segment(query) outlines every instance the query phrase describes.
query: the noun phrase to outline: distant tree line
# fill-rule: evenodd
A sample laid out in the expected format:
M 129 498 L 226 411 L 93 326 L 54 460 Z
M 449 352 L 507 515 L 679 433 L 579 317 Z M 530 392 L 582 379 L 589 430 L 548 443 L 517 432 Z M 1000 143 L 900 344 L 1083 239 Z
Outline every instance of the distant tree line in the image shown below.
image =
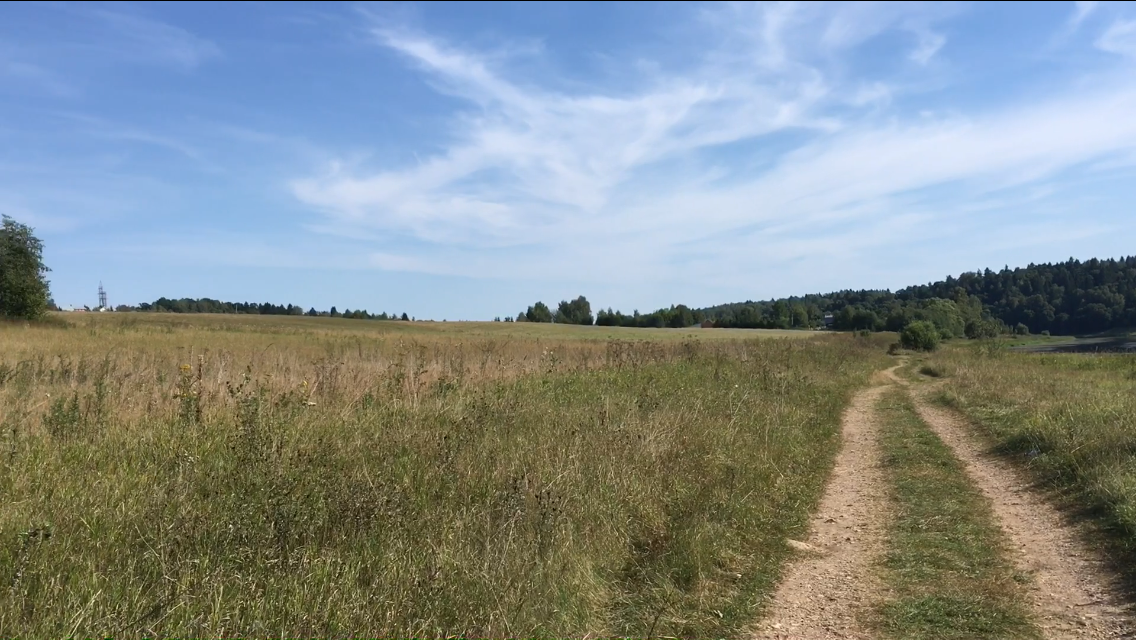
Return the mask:
M 902 299 L 887 291 L 846 291 L 837 293 L 809 295 L 769 301 L 726 304 L 701 310 L 717 327 L 782 329 L 823 327 L 829 324 L 835 330 L 900 331 L 910 322 L 925 321 L 933 323 L 945 337 L 959 337 L 964 335 L 968 323 L 996 322 L 985 311 L 980 301 L 960 291 L 953 291 L 950 298 Z M 830 323 L 825 322 L 825 316 L 830 316 Z
M 378 320 L 394 320 L 409 321 L 410 317 L 405 313 L 400 315 L 384 313 L 373 314 L 361 309 L 354 310 L 346 309 L 340 313 L 335 306 L 326 311 L 318 311 L 313 307 L 305 311 L 302 306 L 290 304 L 280 305 L 269 303 L 239 302 L 225 302 L 207 298 L 196 299 L 192 298 L 171 299 L 163 297 L 151 303 L 141 303 L 136 306 L 123 305 L 117 306 L 116 311 L 128 311 L 170 313 L 205 313 L 267 315 L 283 315 L 321 317 L 339 317 L 351 319 Z
M 838 330 L 900 331 L 913 322 L 925 322 L 935 326 L 942 337 L 984 337 L 1007 333 L 1086 334 L 1136 326 L 1136 256 L 1117 259 L 1079 261 L 1074 259 L 1054 264 L 1032 264 L 1023 268 L 970 272 L 928 284 L 908 287 L 895 292 L 884 290 L 851 290 L 762 301 L 748 301 L 695 309 L 680 304 L 645 314 L 600 309 L 593 320 L 596 325 L 646 328 L 687 327 L 708 321 L 718 328 L 810 329 L 828 326 Z M 541 301 L 516 316 L 517 321 L 593 324 L 590 306 L 582 295 L 574 301 L 562 301 L 555 313 Z
M 966 273 L 956 278 L 948 277 L 944 281 L 907 288 L 895 294 L 901 299 L 917 299 L 946 296 L 957 288 L 977 298 L 992 317 L 1009 326 L 1021 326 L 1035 333 L 1047 331 L 1056 334 L 1085 334 L 1136 326 L 1136 256 L 1117 259 L 1092 259 L 1082 262 L 1071 258 L 1064 263 L 1031 265 L 1022 268 Z
M 1023 268 L 976 271 L 898 290 L 850 290 L 761 301 L 748 301 L 695 309 L 680 304 L 641 315 L 637 310 L 627 314 L 608 308 L 593 315 L 590 303 L 584 296 L 560 302 L 555 311 L 539 301 L 517 315 L 514 321 L 627 327 L 682 328 L 701 323 L 724 328 L 809 329 L 830 326 L 836 330 L 899 331 L 918 321 L 933 325 L 942 337 L 981 337 L 1009 333 L 1089 334 L 1136 326 L 1136 256 L 1117 259 L 1068 260 L 1062 263 L 1031 264 Z M 0 317 L 36 319 L 57 308 L 51 298 L 46 277 L 49 270 L 42 261 L 43 245 L 31 228 L 6 216 L 0 217 Z M 412 320 L 407 314 L 371 313 L 363 309 L 338 311 L 335 306 L 325 312 L 296 305 L 163 297 L 151 303 L 116 307 L 120 311 L 316 316 L 382 320 Z
M 571 301 L 561 301 L 555 313 L 551 311 L 549 307 L 542 302 L 537 302 L 525 311 L 518 314 L 516 318 L 517 322 L 557 323 L 564 324 L 591 325 L 596 321 L 592 314 L 590 304 L 584 296 L 580 296 Z
M 683 304 L 641 315 L 637 310 L 629 315 L 610 309 L 600 310 L 593 316 L 590 303 L 583 295 L 571 301 L 561 301 L 554 313 L 544 302 L 537 302 L 516 316 L 516 322 L 531 322 L 605 326 L 675 328 L 687 327 L 700 322 L 705 318 L 702 312 L 693 310 Z
M 1071 259 L 1063 263 L 1032 265 L 1022 268 L 971 272 L 924 285 L 911 286 L 894 292 L 883 290 L 850 290 L 761 301 L 747 301 L 697 309 L 680 304 L 643 314 L 636 310 L 628 314 L 608 308 L 594 313 L 585 296 L 561 301 L 554 310 L 541 301 L 506 321 L 650 328 L 682 328 L 702 323 L 725 328 L 806 329 L 829 327 L 839 330 L 900 331 L 915 321 L 932 324 L 942 337 L 982 337 L 1010 333 L 1086 334 L 1136 326 L 1136 256 L 1117 259 L 1079 261 Z M 40 254 L 42 247 L 28 229 L 6 218 L 0 237 L 0 315 L 41 314 L 50 303 Z M 371 314 L 365 310 L 323 311 L 292 305 L 223 302 L 207 298 L 162 299 L 118 310 L 181 313 L 218 313 L 319 316 L 387 320 L 409 320 L 408 314 Z
M 597 315 L 596 324 L 602 326 L 634 327 L 647 328 L 682 328 L 701 323 L 706 317 L 702 312 L 680 304 L 669 308 L 660 309 L 654 312 L 642 314 L 636 309 L 630 316 L 610 309 L 600 311 Z
M 750 302 L 722 305 L 702 310 L 720 326 L 786 327 L 785 306 L 795 314 L 803 308 L 811 324 L 825 313 L 833 313 L 834 328 L 846 330 L 900 330 L 912 321 L 929 320 L 947 335 L 987 335 L 997 332 L 1071 334 L 1087 334 L 1136 326 L 1136 256 L 1117 259 L 1079 261 L 1074 259 L 1054 264 L 1032 264 L 1023 268 L 970 272 L 929 284 L 909 287 L 893 293 L 886 291 L 846 291 L 763 302 Z

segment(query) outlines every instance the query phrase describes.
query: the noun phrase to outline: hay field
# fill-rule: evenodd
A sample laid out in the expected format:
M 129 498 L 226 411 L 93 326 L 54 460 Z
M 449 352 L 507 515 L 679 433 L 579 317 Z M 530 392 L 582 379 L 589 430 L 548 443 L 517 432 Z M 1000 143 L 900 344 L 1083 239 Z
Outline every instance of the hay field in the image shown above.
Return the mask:
M 720 635 L 734 632 L 755 619 L 787 553 L 782 538 L 800 534 L 830 467 L 844 401 L 886 360 L 880 342 L 845 335 L 796 340 L 758 339 L 771 333 L 692 330 L 693 335 L 494 323 L 392 323 L 329 319 L 111 314 L 66 317 L 50 326 L 0 325 L 0 575 L 7 593 L 0 601 L 0 636 L 114 635 L 219 636 L 452 636 Z

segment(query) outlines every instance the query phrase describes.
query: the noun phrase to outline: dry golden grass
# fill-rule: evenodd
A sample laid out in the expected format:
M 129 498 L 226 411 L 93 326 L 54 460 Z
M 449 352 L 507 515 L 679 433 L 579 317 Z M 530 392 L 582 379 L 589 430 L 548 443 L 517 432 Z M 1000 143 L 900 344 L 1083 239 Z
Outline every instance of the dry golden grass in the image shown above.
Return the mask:
M 420 325 L 340 320 L 136 316 L 67 318 L 68 326 L 0 326 L 0 496 L 0 575 L 7 593 L 0 601 L 0 636 L 116 635 L 255 636 L 346 635 L 451 636 L 719 635 L 748 623 L 781 569 L 784 537 L 801 533 L 836 450 L 839 415 L 847 397 L 884 360 L 882 344 L 843 335 L 804 340 L 604 340 L 505 324 L 421 329 Z

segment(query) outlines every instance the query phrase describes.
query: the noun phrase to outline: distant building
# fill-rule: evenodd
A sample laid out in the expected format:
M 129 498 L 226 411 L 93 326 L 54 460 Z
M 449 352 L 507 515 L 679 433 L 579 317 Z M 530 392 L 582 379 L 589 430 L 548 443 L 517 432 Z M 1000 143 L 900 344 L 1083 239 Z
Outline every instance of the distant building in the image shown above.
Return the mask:
M 834 314 L 830 313 L 825 313 L 823 317 L 824 329 L 831 329 L 834 324 Z
M 714 328 L 714 321 L 707 319 L 700 322 L 700 328 Z

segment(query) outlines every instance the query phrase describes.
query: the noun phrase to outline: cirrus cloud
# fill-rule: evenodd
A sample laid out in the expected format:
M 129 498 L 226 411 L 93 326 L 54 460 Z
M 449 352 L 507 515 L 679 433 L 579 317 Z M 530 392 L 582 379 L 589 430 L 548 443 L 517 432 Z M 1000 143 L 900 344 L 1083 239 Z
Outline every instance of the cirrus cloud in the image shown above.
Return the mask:
M 1124 76 L 1072 97 L 1059 90 L 1044 98 L 965 111 L 915 112 L 894 107 L 893 88 L 903 81 L 850 72 L 840 57 L 854 57 L 858 47 L 890 32 L 917 34 L 921 45 L 906 56 L 922 66 L 939 54 L 946 39 L 934 28 L 938 17 L 913 4 L 899 10 L 837 9 L 831 17 L 811 6 L 776 5 L 725 9 L 705 21 L 723 34 L 690 71 L 651 74 L 635 90 L 607 87 L 572 94 L 546 88 L 532 78 L 515 77 L 501 61 L 418 32 L 381 25 L 372 30 L 377 42 L 415 68 L 433 89 L 466 105 L 452 115 L 452 138 L 443 151 L 413 166 L 370 169 L 340 165 L 291 182 L 292 194 L 324 215 L 327 224 L 387 239 L 371 263 L 381 269 L 494 277 L 553 278 L 570 270 L 575 278 L 601 282 L 723 279 L 722 273 L 750 274 L 772 261 L 799 262 L 826 256 L 850 259 L 902 239 L 932 242 L 986 228 L 982 217 L 999 214 L 972 206 L 990 199 L 1027 202 L 1020 190 L 1046 185 L 1045 193 L 1059 195 L 1061 178 L 1095 160 L 1136 149 L 1136 87 Z M 1056 238 L 1066 222 L 1047 221 Z M 1109 225 L 1096 225 L 1091 233 L 1105 233 Z M 514 268 L 523 255 L 525 270 Z

